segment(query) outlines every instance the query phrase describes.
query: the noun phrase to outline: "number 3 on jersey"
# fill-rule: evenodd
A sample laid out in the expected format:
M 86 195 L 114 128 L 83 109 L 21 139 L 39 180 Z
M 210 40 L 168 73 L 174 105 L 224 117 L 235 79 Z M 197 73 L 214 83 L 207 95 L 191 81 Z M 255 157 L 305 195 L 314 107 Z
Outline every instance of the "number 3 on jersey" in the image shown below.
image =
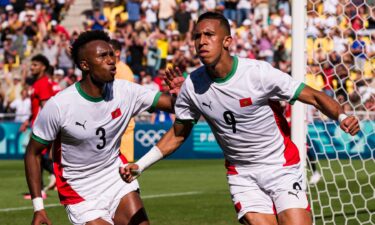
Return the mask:
M 223 114 L 224 119 L 226 123 L 226 124 L 231 125 L 232 125 L 233 134 L 234 133 L 236 133 L 236 121 L 234 115 L 231 111 L 225 111 Z
M 99 149 L 103 149 L 105 147 L 106 143 L 105 133 L 105 129 L 101 127 L 99 127 L 96 131 L 96 135 L 98 136 L 99 134 L 99 139 L 102 140 L 102 143 L 97 145 L 98 150 Z

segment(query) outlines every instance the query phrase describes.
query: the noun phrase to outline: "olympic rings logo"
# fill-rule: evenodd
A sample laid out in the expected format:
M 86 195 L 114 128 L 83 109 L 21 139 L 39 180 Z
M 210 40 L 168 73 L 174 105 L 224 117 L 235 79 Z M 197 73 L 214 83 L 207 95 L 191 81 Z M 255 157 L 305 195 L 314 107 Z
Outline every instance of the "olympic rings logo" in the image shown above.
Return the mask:
M 142 146 L 147 147 L 155 145 L 161 138 L 166 132 L 165 130 L 157 130 L 159 131 L 151 130 L 146 131 L 144 130 L 138 130 L 135 134 L 135 139 L 139 142 L 140 142 Z

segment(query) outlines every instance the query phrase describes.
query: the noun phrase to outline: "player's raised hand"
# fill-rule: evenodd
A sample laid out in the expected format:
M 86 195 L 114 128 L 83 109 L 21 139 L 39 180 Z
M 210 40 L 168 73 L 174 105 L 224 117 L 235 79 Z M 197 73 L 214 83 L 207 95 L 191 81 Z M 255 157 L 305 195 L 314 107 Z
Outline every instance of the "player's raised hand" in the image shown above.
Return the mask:
M 360 129 L 359 122 L 357 118 L 353 116 L 349 116 L 342 121 L 341 121 L 340 125 L 341 129 L 345 131 L 347 133 L 351 134 L 353 136 L 358 133 Z
M 33 218 L 32 225 L 39 225 L 41 224 L 52 225 L 52 223 L 47 216 L 47 214 L 45 210 L 43 210 L 45 209 L 34 212 L 34 216 Z
M 164 79 L 167 84 L 169 87 L 169 93 L 172 94 L 178 95 L 180 91 L 180 89 L 185 79 L 182 75 L 182 73 L 178 67 L 174 67 L 176 68 L 167 68 L 165 71 L 165 75 Z
M 128 165 L 121 166 L 119 170 L 120 175 L 123 180 L 128 183 L 130 183 L 138 177 L 139 177 L 141 173 L 137 164 L 126 164 Z

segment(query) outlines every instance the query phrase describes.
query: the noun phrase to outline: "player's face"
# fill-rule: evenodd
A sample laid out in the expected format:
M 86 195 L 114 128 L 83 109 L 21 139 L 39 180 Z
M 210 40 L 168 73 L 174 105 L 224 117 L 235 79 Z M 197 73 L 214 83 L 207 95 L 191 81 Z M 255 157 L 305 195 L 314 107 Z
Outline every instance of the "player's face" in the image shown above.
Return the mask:
M 84 64 L 81 64 L 81 68 L 86 71 L 91 75 L 93 79 L 101 83 L 105 83 L 113 81 L 116 73 L 115 59 L 115 55 L 113 50 L 111 46 L 104 41 L 98 40 L 97 41 L 93 41 L 87 44 L 85 48 L 83 59 Z
M 44 72 L 45 68 L 44 64 L 40 63 L 42 62 L 36 61 L 32 61 L 30 69 L 31 73 L 33 76 L 37 76 Z
M 216 64 L 222 56 L 225 47 L 229 47 L 230 42 L 228 42 L 228 36 L 225 32 L 224 28 L 220 24 L 220 20 L 210 19 L 206 19 L 199 22 L 196 26 L 193 33 L 193 37 L 195 44 L 195 48 L 198 55 L 203 64 L 210 66 Z

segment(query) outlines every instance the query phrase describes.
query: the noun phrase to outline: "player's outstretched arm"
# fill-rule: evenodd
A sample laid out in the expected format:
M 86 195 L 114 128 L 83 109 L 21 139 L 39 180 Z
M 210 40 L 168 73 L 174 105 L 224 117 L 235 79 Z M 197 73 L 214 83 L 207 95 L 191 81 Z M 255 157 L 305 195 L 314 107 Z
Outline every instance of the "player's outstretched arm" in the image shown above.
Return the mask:
M 174 113 L 174 107 L 176 99 L 176 97 L 171 95 L 165 94 L 163 93 L 160 97 L 155 107 L 155 108 L 159 110 L 164 111 L 171 113 Z
M 32 223 L 34 225 L 44 224 L 51 225 L 52 223 L 48 218 L 45 210 L 44 209 L 43 200 L 41 196 L 41 175 L 40 170 L 41 172 L 40 163 L 42 150 L 49 147 L 38 142 L 31 138 L 29 143 L 27 147 L 24 161 L 25 165 L 25 170 L 27 182 L 30 192 L 32 199 L 34 210 L 34 215 Z
M 120 168 L 120 174 L 124 181 L 129 183 L 137 177 L 146 169 L 158 161 L 176 151 L 178 147 L 180 147 L 187 138 L 192 130 L 193 124 L 191 123 L 176 123 L 176 121 L 170 129 L 153 148 L 134 164 L 129 164 L 124 168 Z
M 300 94 L 298 100 L 304 103 L 309 104 L 314 106 L 323 113 L 330 118 L 339 121 L 341 129 L 350 134 L 354 135 L 358 133 L 360 129 L 359 122 L 357 118 L 353 116 L 349 116 L 345 115 L 344 111 L 338 102 L 333 99 L 324 93 L 317 91 L 310 87 L 306 85 Z

